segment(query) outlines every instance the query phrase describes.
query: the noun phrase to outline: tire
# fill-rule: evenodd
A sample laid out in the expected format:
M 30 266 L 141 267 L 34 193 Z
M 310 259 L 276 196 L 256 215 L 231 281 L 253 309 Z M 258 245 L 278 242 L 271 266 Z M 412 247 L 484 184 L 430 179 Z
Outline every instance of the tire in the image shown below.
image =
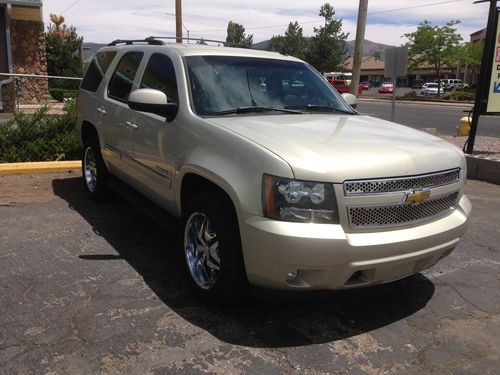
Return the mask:
M 200 193 L 190 199 L 183 210 L 182 221 L 182 251 L 191 288 L 198 297 L 208 303 L 218 305 L 228 305 L 238 302 L 244 296 L 248 286 L 241 247 L 241 242 L 237 218 L 232 203 L 223 193 Z
M 108 172 L 101 153 L 98 138 L 94 136 L 90 136 L 84 141 L 82 157 L 82 180 L 84 189 L 89 197 L 93 200 L 98 201 L 103 201 L 109 198 L 110 192 L 109 186 L 107 184 Z

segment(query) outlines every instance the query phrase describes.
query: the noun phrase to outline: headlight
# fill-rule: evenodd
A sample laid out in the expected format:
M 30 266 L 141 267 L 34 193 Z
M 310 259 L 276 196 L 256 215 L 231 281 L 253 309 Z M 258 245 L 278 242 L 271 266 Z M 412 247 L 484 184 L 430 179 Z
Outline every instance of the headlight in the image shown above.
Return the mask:
M 333 184 L 286 179 L 265 174 L 263 178 L 262 199 L 264 216 L 269 218 L 286 221 L 301 222 L 328 223 L 339 223 L 337 205 Z

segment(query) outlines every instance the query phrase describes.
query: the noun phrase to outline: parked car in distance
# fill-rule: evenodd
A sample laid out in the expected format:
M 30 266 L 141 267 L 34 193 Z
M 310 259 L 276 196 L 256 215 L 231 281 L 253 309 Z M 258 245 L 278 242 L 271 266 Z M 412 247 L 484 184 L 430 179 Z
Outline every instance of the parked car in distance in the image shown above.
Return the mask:
M 378 93 L 387 94 L 392 94 L 394 90 L 394 86 L 392 82 L 385 82 L 381 84 L 378 90 Z
M 359 86 L 362 90 L 368 90 L 372 88 L 372 84 L 370 82 L 364 81 L 366 82 L 361 82 Z
M 414 79 L 412 85 L 412 89 L 422 89 L 424 82 L 424 80 L 422 79 Z
M 346 81 L 342 80 L 330 80 L 329 82 L 338 92 L 342 94 L 345 93 L 350 93 L 353 91 L 352 90 L 351 86 L 346 83 Z M 363 89 L 359 86 L 357 92 L 358 90 L 358 94 L 362 94 Z
M 351 94 L 340 94 L 315 70 L 302 60 L 268 51 L 189 44 L 165 43 L 156 37 L 139 41 L 118 40 L 99 50 L 87 68 L 78 93 L 76 128 L 82 145 L 82 185 L 89 197 L 97 201 L 108 198 L 110 186 L 121 180 L 158 205 L 179 221 L 179 257 L 193 291 L 205 301 L 227 305 L 244 297 L 249 285 L 291 291 L 347 289 L 381 284 L 404 278 L 432 266 L 451 253 L 466 231 L 471 205 L 464 192 L 466 176 L 466 159 L 460 148 L 427 133 L 356 112 L 353 108 L 357 99 Z M 128 235 L 125 221 L 120 223 L 124 237 Z M 103 216 L 114 206 L 105 206 L 101 211 Z M 170 238 L 163 245 L 170 246 L 177 241 Z
M 423 93 L 425 96 L 432 95 L 438 95 L 438 84 L 436 83 L 428 83 L 424 89 L 423 88 Z M 442 95 L 443 94 L 443 90 L 441 86 L 441 90 L 440 94 Z
M 445 91 L 458 90 L 468 89 L 469 85 L 461 80 L 459 79 L 441 79 L 441 84 Z M 438 83 L 440 81 L 435 79 L 434 83 Z

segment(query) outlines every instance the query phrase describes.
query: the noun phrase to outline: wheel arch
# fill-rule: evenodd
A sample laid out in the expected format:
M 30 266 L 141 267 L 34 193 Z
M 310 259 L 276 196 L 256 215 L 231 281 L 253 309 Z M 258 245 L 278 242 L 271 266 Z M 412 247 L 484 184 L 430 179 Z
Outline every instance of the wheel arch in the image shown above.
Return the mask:
M 86 139 L 87 139 L 92 136 L 96 136 L 99 140 L 99 134 L 96 127 L 91 123 L 88 121 L 83 121 L 81 127 L 80 136 L 81 144 L 83 145 Z
M 237 212 L 240 205 L 236 192 L 231 187 L 229 183 L 222 178 L 207 170 L 200 168 L 191 167 L 184 170 L 179 180 L 179 187 L 176 195 L 177 209 L 180 215 L 183 208 L 191 197 L 199 193 L 206 192 L 212 192 L 221 194 L 230 202 L 234 210 L 235 217 L 237 217 Z

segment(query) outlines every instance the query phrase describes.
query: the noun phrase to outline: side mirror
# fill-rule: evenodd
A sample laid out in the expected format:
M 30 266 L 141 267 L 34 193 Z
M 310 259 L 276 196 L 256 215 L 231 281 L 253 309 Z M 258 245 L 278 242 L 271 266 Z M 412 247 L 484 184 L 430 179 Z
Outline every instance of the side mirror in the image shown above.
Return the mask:
M 357 105 L 357 99 L 355 95 L 348 93 L 343 93 L 345 94 L 341 94 L 342 98 L 354 109 L 356 109 Z
M 155 114 L 166 118 L 167 121 L 171 121 L 176 116 L 178 109 L 178 103 L 169 103 L 166 94 L 161 91 L 154 89 L 139 89 L 130 93 L 128 100 L 128 106 L 133 110 Z

